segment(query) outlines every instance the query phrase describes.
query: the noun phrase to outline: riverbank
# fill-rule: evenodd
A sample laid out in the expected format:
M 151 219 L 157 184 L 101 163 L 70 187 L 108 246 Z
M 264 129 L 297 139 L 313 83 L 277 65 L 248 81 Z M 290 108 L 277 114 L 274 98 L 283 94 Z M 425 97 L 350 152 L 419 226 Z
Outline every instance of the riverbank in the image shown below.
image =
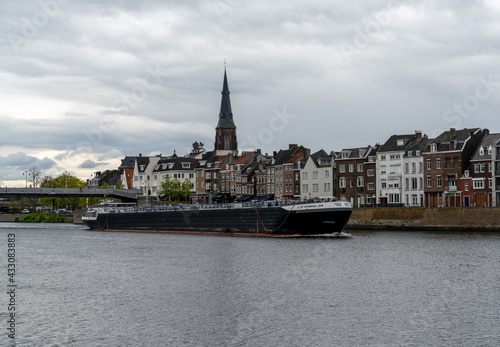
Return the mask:
M 28 215 L 26 214 L 0 214 L 0 222 L 15 222 L 17 218 L 21 219 L 22 218 Z M 73 223 L 74 221 L 74 216 L 70 214 L 68 215 L 59 215 L 59 217 L 63 218 L 63 222 L 66 223 Z
M 417 231 L 428 230 L 459 231 L 471 230 L 478 231 L 500 231 L 500 207 L 456 207 L 452 208 L 355 208 L 345 229 L 350 230 L 419 230 Z

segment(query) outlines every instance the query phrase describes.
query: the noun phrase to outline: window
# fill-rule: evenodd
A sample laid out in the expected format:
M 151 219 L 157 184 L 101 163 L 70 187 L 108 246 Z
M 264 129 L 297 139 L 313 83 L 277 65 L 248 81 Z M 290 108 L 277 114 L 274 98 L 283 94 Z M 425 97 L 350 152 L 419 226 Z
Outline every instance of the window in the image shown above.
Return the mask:
M 343 159 L 347 159 L 349 157 L 349 153 L 347 152 L 342 152 L 342 157 Z
M 345 173 L 346 167 L 345 165 L 340 165 L 339 168 L 339 172 L 341 173 Z
M 428 175 L 427 178 L 427 186 L 428 188 L 432 187 L 432 180 L 430 175 Z
M 411 157 L 412 155 L 412 151 L 408 151 L 408 157 Z
M 417 206 L 418 204 L 418 196 L 416 195 L 412 195 L 412 204 L 413 206 Z
M 362 164 L 357 164 L 357 172 L 363 172 L 364 170 L 364 165 Z
M 493 172 L 493 164 L 491 163 L 489 163 L 489 171 L 490 173 Z
M 308 172 L 303 172 L 303 180 L 307 180 L 307 175 L 308 177 L 307 173 Z
M 386 189 L 387 185 L 386 181 L 382 181 L 381 183 L 381 187 L 382 189 Z
M 330 190 L 330 183 L 324 183 L 324 192 L 329 192 Z
M 318 171 L 313 171 L 313 179 L 318 179 Z
M 409 173 L 409 163 L 405 163 L 405 173 Z
M 211 189 L 211 184 L 212 183 L 208 182 L 206 184 L 206 189 L 209 190 Z
M 431 144 L 430 148 L 431 152 L 436 152 L 437 150 L 437 144 L 433 144 L 435 143 Z
M 423 162 L 419 162 L 419 173 L 422 173 L 423 171 Z
M 385 161 L 386 160 L 386 156 L 385 155 L 381 155 L 380 158 L 381 160 Z
M 372 182 L 368 183 L 367 186 L 368 190 L 375 190 L 375 184 Z
M 426 166 L 427 170 L 431 170 L 431 159 L 426 159 Z
M 421 155 L 421 151 L 417 150 L 416 152 L 416 156 L 420 156 Z
M 230 135 L 228 134 L 226 134 L 225 137 L 224 149 L 226 150 L 230 150 L 231 148 L 231 144 Z
M 345 177 L 341 177 L 339 181 L 339 188 L 346 188 L 346 179 Z
M 354 172 L 354 164 L 349 164 L 349 172 Z
M 416 162 L 412 163 L 412 173 L 416 173 L 416 163 L 414 163 Z
M 464 189 L 465 191 L 469 191 L 469 183 L 465 183 L 464 185 Z
M 206 178 L 207 179 L 211 179 L 211 174 L 212 173 L 208 172 L 207 171 L 205 179 Z
M 480 171 L 481 173 L 485 172 L 485 165 L 486 164 L 482 163 L 480 165 Z
M 409 185 L 409 178 L 406 178 L 405 181 L 405 189 L 408 190 L 409 190 L 410 186 Z
M 325 170 L 325 178 L 329 178 L 330 177 L 329 172 L 330 174 L 329 170 Z
M 441 187 L 442 186 L 442 182 L 441 175 L 437 175 L 437 187 Z
M 384 175 L 386 174 L 386 166 L 384 165 L 382 166 L 381 167 L 381 174 Z
M 318 192 L 319 190 L 319 185 L 317 184 L 313 184 L 313 192 Z
M 374 176 L 375 172 L 374 169 L 371 169 L 367 170 L 367 176 Z
M 476 189 L 484 189 L 484 179 L 476 179 L 478 180 L 473 180 L 473 188 Z
M 493 188 L 493 179 L 491 178 L 489 178 L 489 188 Z
M 388 202 L 391 203 L 399 203 L 400 201 L 400 195 L 397 193 L 390 193 L 392 194 L 388 194 Z
M 182 164 L 182 168 L 190 168 L 191 163 L 187 162 L 183 162 Z
M 411 180 L 412 184 L 411 189 L 414 190 L 418 189 L 417 182 L 417 178 L 412 178 Z
M 364 185 L 364 177 L 362 176 L 358 176 L 357 179 L 357 187 L 363 187 Z
M 436 169 L 441 169 L 441 160 L 440 158 L 436 158 Z
M 354 186 L 353 182 L 354 181 L 350 180 L 350 188 L 353 188 Z

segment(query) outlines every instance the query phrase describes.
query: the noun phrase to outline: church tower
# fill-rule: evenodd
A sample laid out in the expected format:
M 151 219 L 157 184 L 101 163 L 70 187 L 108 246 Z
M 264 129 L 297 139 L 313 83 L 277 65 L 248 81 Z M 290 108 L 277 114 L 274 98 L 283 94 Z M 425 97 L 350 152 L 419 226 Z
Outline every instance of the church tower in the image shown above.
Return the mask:
M 231 153 L 237 155 L 238 150 L 236 133 L 236 129 L 231 108 L 230 97 L 230 93 L 227 80 L 226 67 L 224 70 L 224 78 L 221 102 L 219 117 L 216 129 L 215 144 L 214 149 L 216 155 L 225 155 Z

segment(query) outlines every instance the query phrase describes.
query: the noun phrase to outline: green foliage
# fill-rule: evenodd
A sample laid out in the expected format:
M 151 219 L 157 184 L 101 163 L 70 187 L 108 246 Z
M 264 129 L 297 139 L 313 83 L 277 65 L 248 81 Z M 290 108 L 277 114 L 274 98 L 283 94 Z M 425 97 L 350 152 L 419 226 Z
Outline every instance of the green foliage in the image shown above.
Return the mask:
M 62 174 L 55 178 L 48 176 L 44 177 L 40 185 L 41 188 L 86 188 L 86 183 L 82 180 L 74 176 Z M 41 198 L 40 200 L 42 204 L 48 206 L 52 206 L 53 208 L 64 207 L 68 206 L 72 209 L 79 205 L 83 206 L 87 200 L 84 198 Z
M 15 218 L 15 222 L 30 223 L 62 223 L 64 219 L 56 215 L 50 214 L 39 213 L 35 213 L 33 214 L 29 214 L 21 218 L 17 217 Z
M 170 200 L 175 200 L 184 201 L 188 200 L 191 188 L 191 183 L 188 178 L 182 182 L 176 178 L 172 179 L 167 174 L 164 179 L 160 184 L 159 195 L 166 198 Z

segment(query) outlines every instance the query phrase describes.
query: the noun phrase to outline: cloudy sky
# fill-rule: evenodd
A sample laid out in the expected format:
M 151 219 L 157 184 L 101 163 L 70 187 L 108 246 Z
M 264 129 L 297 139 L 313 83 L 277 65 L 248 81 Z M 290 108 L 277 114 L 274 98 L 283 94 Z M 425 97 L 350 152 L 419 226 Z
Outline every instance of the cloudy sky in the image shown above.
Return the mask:
M 412 133 L 420 129 L 432 137 L 449 128 L 480 127 L 500 132 L 498 117 L 500 102 L 500 3 L 494 0 L 392 1 L 345 1 L 329 0 L 303 1 L 223 0 L 163 1 L 3 0 L 0 5 L 0 186 L 25 186 L 23 171 L 37 165 L 45 175 L 57 176 L 65 171 L 86 180 L 92 172 L 116 168 L 125 155 L 188 153 L 194 140 L 204 142 L 207 149 L 213 149 L 214 133 L 219 110 L 225 58 L 240 149 L 261 148 L 265 153 L 287 147 L 289 143 L 298 143 L 313 149 L 337 150 L 384 142 L 392 134 Z

